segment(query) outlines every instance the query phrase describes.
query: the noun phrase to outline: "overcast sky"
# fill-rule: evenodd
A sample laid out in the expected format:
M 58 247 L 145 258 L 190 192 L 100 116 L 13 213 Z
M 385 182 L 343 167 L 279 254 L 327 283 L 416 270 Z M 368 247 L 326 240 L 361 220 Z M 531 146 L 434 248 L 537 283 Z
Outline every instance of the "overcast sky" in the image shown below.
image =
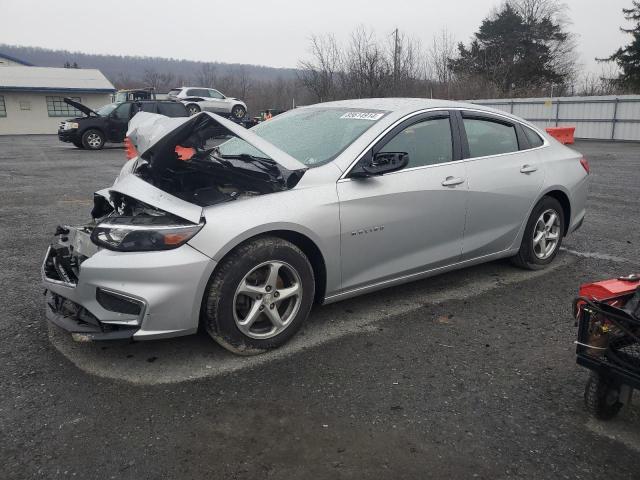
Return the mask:
M 482 20 L 502 0 L 319 0 L 315 1 L 301 0 L 148 0 L 66 0 L 62 2 L 25 0 L 0 0 L 0 15 L 3 19 L 0 31 L 0 43 L 42 47 L 94 53 L 172 57 L 196 60 L 259 64 L 283 67 L 295 67 L 299 59 L 307 54 L 309 36 L 314 33 L 333 33 L 340 39 L 346 38 L 358 24 L 375 29 L 379 36 L 390 35 L 395 27 L 429 44 L 434 33 L 446 27 L 458 41 L 467 42 Z M 572 21 L 571 30 L 578 35 L 578 58 L 587 70 L 599 72 L 601 68 L 593 58 L 608 56 L 629 38 L 617 30 L 624 22 L 621 9 L 630 5 L 632 0 L 566 0 Z

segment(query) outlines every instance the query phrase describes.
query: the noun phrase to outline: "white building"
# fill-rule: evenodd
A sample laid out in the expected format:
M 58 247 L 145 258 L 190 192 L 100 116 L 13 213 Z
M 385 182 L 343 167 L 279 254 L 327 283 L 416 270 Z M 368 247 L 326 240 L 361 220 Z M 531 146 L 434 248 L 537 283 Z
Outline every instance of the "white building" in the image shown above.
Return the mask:
M 0 54 L 0 135 L 15 134 L 56 134 L 60 120 L 83 115 L 63 102 L 63 97 L 69 97 L 94 109 L 111 102 L 111 95 L 116 89 L 99 70 L 91 69 L 57 68 L 29 66 L 19 60 Z

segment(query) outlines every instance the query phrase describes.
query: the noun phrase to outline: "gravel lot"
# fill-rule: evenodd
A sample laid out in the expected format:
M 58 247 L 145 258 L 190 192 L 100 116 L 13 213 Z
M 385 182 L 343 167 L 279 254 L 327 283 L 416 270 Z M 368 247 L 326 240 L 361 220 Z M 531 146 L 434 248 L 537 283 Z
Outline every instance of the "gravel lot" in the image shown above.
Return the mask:
M 251 359 L 230 356 L 202 335 L 145 344 L 76 344 L 44 321 L 39 266 L 54 226 L 88 219 L 94 191 L 109 184 L 125 160 L 122 147 L 88 153 L 58 142 L 55 136 L 0 137 L 0 332 L 0 477 L 4 479 L 47 478 L 115 479 L 252 478 L 393 478 L 530 478 L 637 479 L 640 444 L 640 400 L 611 423 L 590 420 L 583 408 L 582 394 L 588 373 L 575 365 L 573 324 L 570 305 L 580 283 L 640 270 L 640 145 L 583 142 L 576 145 L 591 161 L 593 176 L 587 221 L 581 230 L 569 238 L 553 269 L 533 273 L 515 269 L 506 262 L 496 262 L 316 309 L 301 335 L 283 350 Z

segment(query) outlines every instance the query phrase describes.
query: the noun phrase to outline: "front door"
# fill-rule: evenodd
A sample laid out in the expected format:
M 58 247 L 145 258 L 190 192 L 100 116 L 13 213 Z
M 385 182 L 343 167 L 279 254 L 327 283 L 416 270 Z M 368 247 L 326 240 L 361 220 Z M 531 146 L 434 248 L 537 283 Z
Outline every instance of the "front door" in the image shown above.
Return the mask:
M 114 142 L 122 142 L 126 134 L 128 127 L 128 123 L 131 116 L 131 103 L 122 103 L 110 114 L 108 122 L 108 140 Z
M 465 220 L 467 192 L 465 163 L 460 161 L 459 144 L 455 126 L 450 120 L 448 111 L 416 116 L 397 127 L 380 141 L 363 159 L 378 152 L 405 152 L 409 154 L 409 164 L 403 170 L 382 175 L 363 178 L 345 178 L 337 183 L 340 205 L 342 280 L 342 290 L 348 290 L 454 263 L 460 261 Z

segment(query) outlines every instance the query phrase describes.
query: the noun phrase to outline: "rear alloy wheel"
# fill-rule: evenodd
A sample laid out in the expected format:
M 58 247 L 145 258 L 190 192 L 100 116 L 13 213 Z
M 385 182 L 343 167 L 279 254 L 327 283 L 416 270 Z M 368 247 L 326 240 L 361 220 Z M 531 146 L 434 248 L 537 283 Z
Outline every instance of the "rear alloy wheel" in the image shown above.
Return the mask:
M 544 197 L 534 208 L 527 223 L 519 252 L 512 260 L 518 266 L 532 270 L 541 269 L 551 263 L 559 251 L 564 234 L 564 211 L 558 200 L 552 197 Z
M 102 132 L 98 130 L 94 129 L 90 129 L 83 133 L 82 138 L 82 144 L 85 149 L 94 150 L 98 150 L 103 148 L 105 142 L 105 138 Z
M 190 116 L 198 113 L 202 110 L 201 109 L 198 104 L 189 104 L 187 107 L 188 112 Z
M 295 334 L 309 314 L 313 301 L 315 287 L 313 269 L 303 252 L 293 244 L 277 237 L 262 237 L 239 246 L 221 262 L 210 281 L 203 300 L 203 323 L 208 333 L 223 347 L 237 354 L 251 355 L 281 346 Z
M 232 117 L 238 120 L 241 120 L 246 114 L 246 110 L 243 106 L 239 105 L 235 105 L 232 109 L 231 113 Z

